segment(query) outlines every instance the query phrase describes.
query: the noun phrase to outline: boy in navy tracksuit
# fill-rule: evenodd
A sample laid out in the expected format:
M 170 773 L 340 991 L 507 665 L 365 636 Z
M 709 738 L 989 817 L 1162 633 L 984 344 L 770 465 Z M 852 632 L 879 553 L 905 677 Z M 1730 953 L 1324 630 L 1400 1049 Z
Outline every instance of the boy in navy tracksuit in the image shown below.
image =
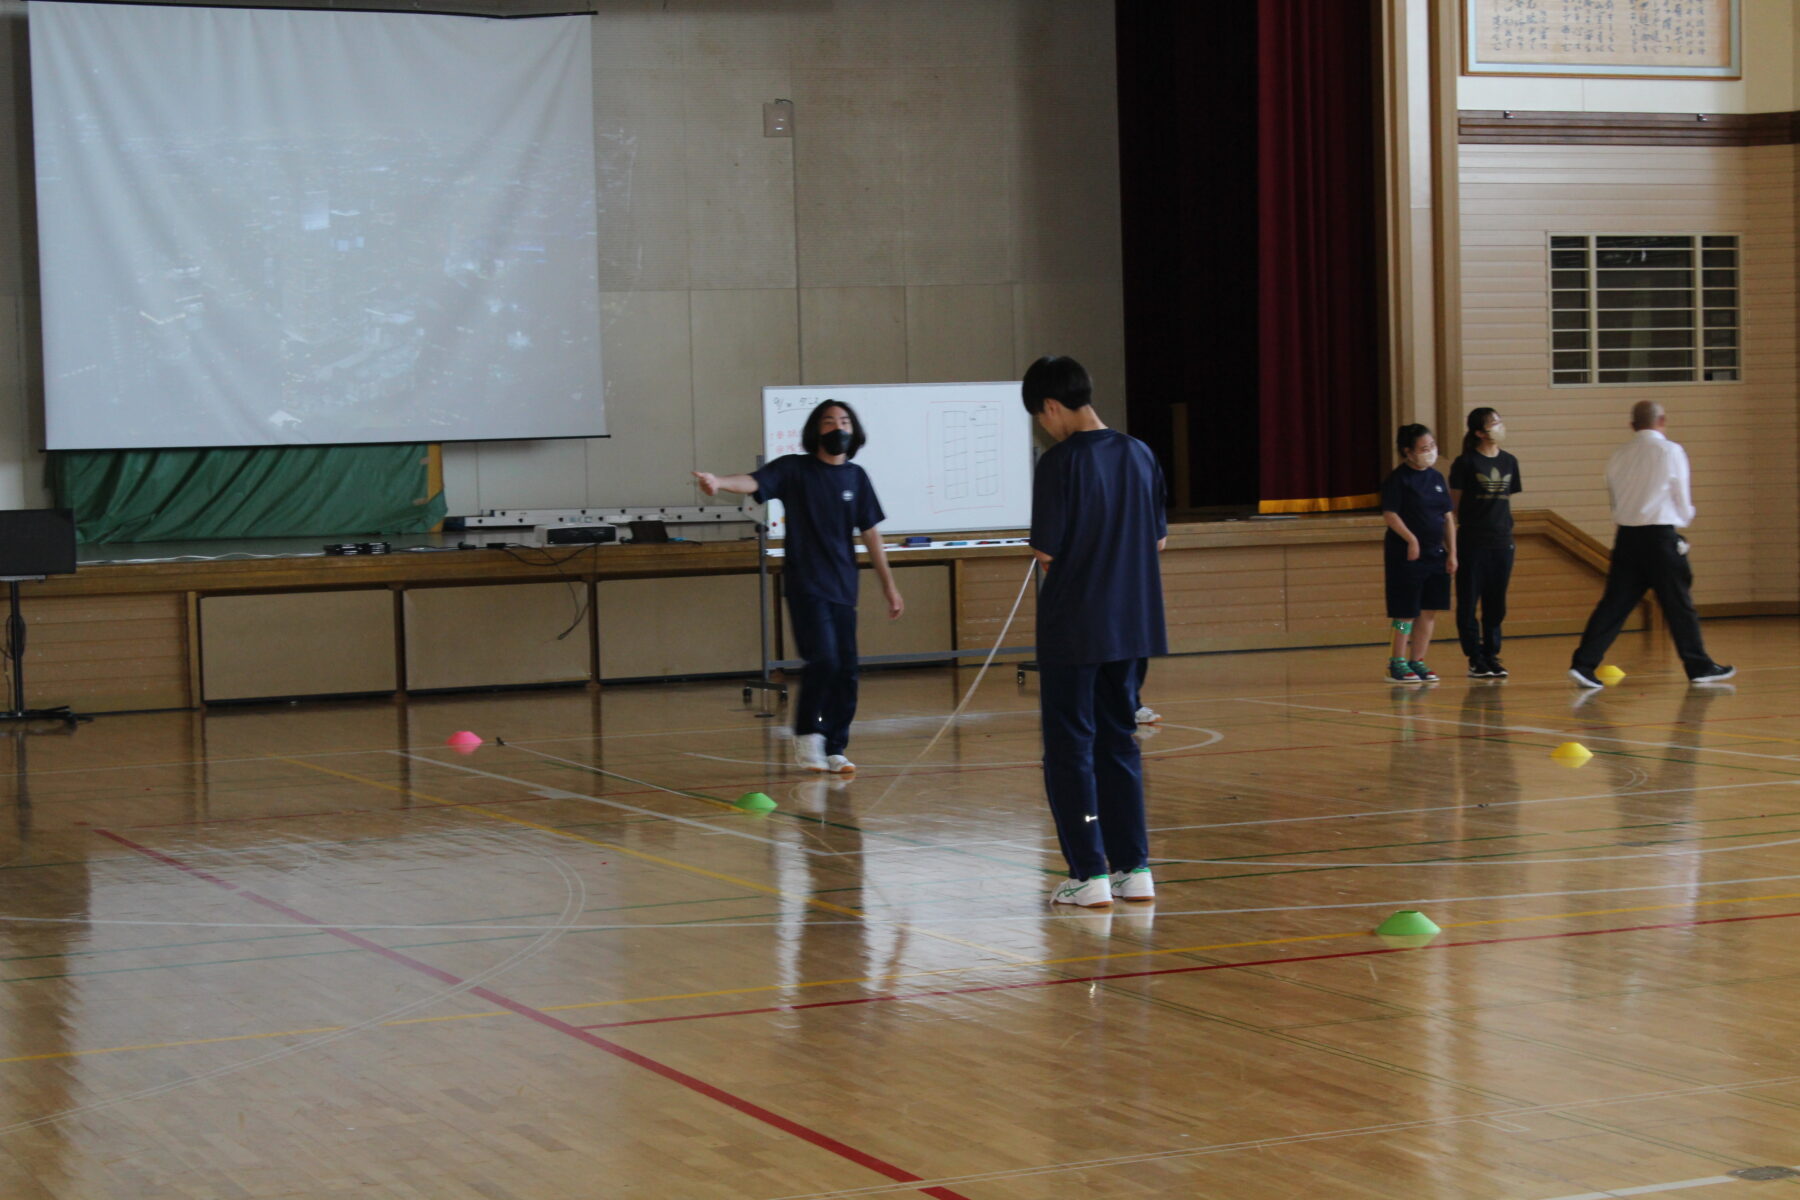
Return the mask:
M 1033 364 L 1022 380 L 1024 406 L 1058 443 L 1039 458 L 1034 481 L 1030 544 L 1045 572 L 1038 601 L 1036 649 L 1040 671 L 1045 787 L 1071 877 L 1053 893 L 1052 903 L 1094 907 L 1109 906 L 1114 896 L 1131 901 L 1153 900 L 1140 757 L 1135 738 L 1136 684 L 1145 658 L 1167 653 L 1158 553 L 1166 541 L 1165 491 L 1158 462 L 1146 444 L 1105 426 L 1091 406 L 1092 384 L 1085 370 L 1069 357 L 1045 357 Z

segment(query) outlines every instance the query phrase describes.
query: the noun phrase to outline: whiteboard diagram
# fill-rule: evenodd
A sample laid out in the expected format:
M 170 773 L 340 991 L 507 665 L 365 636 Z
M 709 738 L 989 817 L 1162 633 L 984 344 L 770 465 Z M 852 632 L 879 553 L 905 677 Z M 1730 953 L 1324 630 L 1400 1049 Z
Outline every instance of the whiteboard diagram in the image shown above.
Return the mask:
M 1000 439 L 1000 413 L 998 404 L 957 401 L 932 404 L 926 450 L 930 457 L 933 510 L 939 512 L 998 506 L 1001 486 Z

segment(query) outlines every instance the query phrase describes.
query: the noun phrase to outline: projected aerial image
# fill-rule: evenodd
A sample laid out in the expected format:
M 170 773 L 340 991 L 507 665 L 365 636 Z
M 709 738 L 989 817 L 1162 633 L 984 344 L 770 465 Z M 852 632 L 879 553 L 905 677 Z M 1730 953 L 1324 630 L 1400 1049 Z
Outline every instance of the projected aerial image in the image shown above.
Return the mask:
M 140 243 L 123 263 L 92 241 L 82 246 L 77 272 L 123 276 L 134 296 L 88 317 L 105 320 L 105 334 L 64 379 L 131 426 L 146 396 L 191 390 L 197 380 L 216 384 L 232 407 L 267 424 L 271 441 L 310 441 L 324 428 L 326 441 L 422 426 L 447 439 L 483 435 L 471 392 L 500 406 L 523 392 L 561 391 L 569 404 L 597 403 L 598 372 L 570 387 L 569 359 L 598 359 L 598 301 L 594 273 L 592 183 L 546 162 L 528 181 L 474 181 L 454 176 L 444 155 L 429 143 L 339 138 L 315 147 L 263 143 L 135 145 L 126 149 L 132 176 L 175 192 L 203 186 L 212 194 L 194 197 L 198 211 L 248 214 L 228 227 L 194 226 L 165 246 Z M 454 191 L 457 202 L 421 205 L 420 196 Z M 238 371 L 220 378 L 213 371 L 235 357 Z M 302 160 L 313 168 L 297 180 L 291 167 Z

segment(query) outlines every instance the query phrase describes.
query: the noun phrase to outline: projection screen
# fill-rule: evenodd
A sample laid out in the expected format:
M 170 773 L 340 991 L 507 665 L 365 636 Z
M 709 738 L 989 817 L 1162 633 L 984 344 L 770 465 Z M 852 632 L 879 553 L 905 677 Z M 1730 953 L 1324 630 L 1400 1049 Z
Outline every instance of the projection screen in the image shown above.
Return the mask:
M 415 14 L 33 2 L 29 4 L 48 443 L 51 450 L 551 438 L 605 434 L 599 336 L 590 18 L 579 16 L 504 20 Z

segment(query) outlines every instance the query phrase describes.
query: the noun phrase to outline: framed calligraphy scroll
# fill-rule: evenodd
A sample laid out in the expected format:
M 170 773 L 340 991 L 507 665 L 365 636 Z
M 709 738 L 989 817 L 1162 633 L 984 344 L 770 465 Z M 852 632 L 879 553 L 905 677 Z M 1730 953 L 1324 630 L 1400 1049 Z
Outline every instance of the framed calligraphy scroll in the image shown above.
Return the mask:
M 1464 74 L 1632 78 L 1741 79 L 1741 0 L 1464 0 Z

